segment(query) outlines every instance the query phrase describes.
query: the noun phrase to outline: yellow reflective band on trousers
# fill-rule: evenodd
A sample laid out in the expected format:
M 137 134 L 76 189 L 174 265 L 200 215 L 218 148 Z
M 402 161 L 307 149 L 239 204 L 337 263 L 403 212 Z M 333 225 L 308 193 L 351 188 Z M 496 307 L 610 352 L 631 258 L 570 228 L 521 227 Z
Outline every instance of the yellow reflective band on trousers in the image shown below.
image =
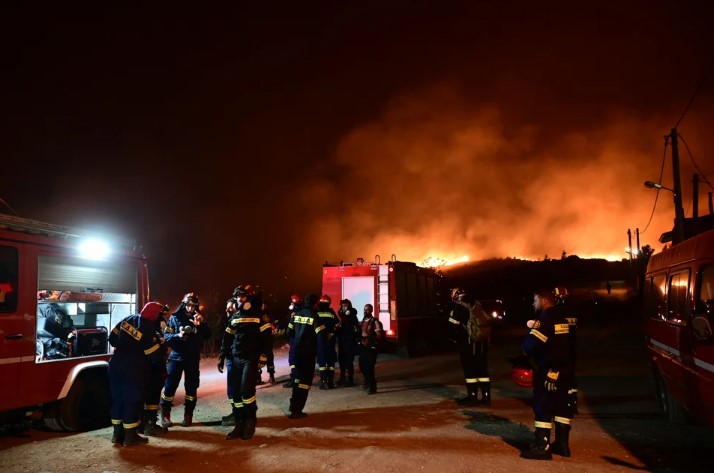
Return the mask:
M 122 424 L 122 420 L 120 419 L 111 419 L 111 423 L 114 425 L 120 425 Z
M 535 421 L 534 424 L 535 428 L 544 428 L 548 429 L 552 428 L 552 424 L 551 422 Z
M 193 396 L 186 395 L 185 398 L 185 400 L 189 401 L 193 401 L 197 400 L 197 397 Z
M 135 428 L 139 426 L 141 422 L 139 421 L 138 421 L 134 423 L 125 423 L 123 424 L 125 429 L 130 429 Z
M 308 390 L 310 390 L 310 385 L 301 383 L 298 383 L 298 388 Z
M 477 378 L 477 382 L 490 382 L 490 378 L 486 377 L 487 378 Z
M 173 395 L 172 397 L 168 397 L 163 394 L 162 394 L 161 398 L 166 401 L 170 401 L 169 402 L 173 401 Z
M 474 383 L 478 382 L 478 378 L 465 378 L 465 382 L 468 383 Z
M 240 408 L 244 406 L 243 402 L 241 401 L 236 401 L 238 402 L 233 402 L 233 406 L 236 408 Z
M 557 423 L 563 424 L 570 425 L 570 419 L 568 418 L 556 416 L 555 415 L 554 420 Z
M 253 396 L 253 397 L 247 399 L 243 399 L 243 404 L 246 405 L 251 404 L 256 402 L 257 396 Z

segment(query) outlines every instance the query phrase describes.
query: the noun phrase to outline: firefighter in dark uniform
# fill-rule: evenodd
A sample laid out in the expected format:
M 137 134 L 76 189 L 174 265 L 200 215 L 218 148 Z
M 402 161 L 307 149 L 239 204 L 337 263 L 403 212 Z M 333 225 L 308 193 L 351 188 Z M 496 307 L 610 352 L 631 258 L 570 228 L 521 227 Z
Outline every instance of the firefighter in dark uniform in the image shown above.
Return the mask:
M 317 337 L 323 337 L 324 326 L 321 325 L 317 312 L 319 300 L 317 294 L 307 294 L 304 300 L 304 306 L 293 318 L 292 326 L 289 326 L 289 335 L 294 336 L 295 345 L 294 346 L 296 374 L 292 389 L 292 396 L 289 402 L 289 411 L 288 418 L 293 419 L 299 419 L 307 416 L 304 409 L 315 372 L 315 364 L 317 352 Z M 331 338 L 334 334 L 325 335 Z
M 555 298 L 551 290 L 537 290 L 534 295 L 534 309 L 541 314 L 534 322 L 532 328 L 522 344 L 523 353 L 532 358 L 535 365 L 533 377 L 533 409 L 535 416 L 535 443 L 521 454 L 522 458 L 548 460 L 552 459 L 552 453 L 570 457 L 569 439 L 571 412 L 568 402 L 568 391 L 574 379 L 573 338 L 570 333 L 570 326 L 562 305 L 556 305 Z M 555 422 L 555 442 L 550 445 L 550 433 Z
M 112 442 L 129 446 L 149 442 L 146 438 L 139 436 L 137 430 L 140 423 L 147 387 L 150 383 L 152 358 L 159 355 L 159 345 L 154 338 L 157 321 L 165 311 L 165 306 L 157 302 L 149 302 L 144 306 L 139 314 L 128 316 L 117 324 L 112 330 L 109 336 L 109 342 L 116 349 L 109 363 L 109 377 L 112 400 L 111 417 L 114 430 Z
M 576 348 L 577 346 L 577 316 L 571 312 L 570 306 L 566 304 L 566 300 L 569 294 L 567 288 L 563 286 L 559 286 L 554 289 L 556 304 L 563 304 L 566 309 L 565 310 L 566 319 L 568 320 L 570 333 L 573 340 L 572 346 L 574 351 L 572 355 L 574 366 L 577 358 Z M 575 417 L 578 413 L 577 396 L 578 392 L 576 379 L 573 375 L 573 384 L 568 390 L 568 401 L 571 411 L 571 418 Z
M 475 406 L 480 404 L 488 406 L 491 404 L 490 387 L 490 379 L 488 367 L 488 350 L 491 331 L 490 318 L 483 310 L 477 300 L 473 306 L 465 301 L 466 292 L 461 288 L 452 289 L 451 296 L 453 306 L 449 319 L 451 330 L 451 340 L 456 343 L 459 352 L 462 369 L 464 373 L 467 395 L 456 400 L 458 405 Z M 482 394 L 479 400 L 479 390 Z M 472 312 L 476 318 L 472 318 Z
M 151 375 L 149 384 L 147 390 L 144 407 L 143 423 L 139 428 L 139 432 L 149 436 L 160 436 L 168 432 L 168 429 L 158 424 L 158 411 L 160 407 L 161 392 L 165 382 L 167 374 L 167 365 L 168 349 L 165 343 L 164 334 L 166 326 L 166 321 L 164 317 L 170 310 L 168 306 L 164 306 L 164 311 L 160 317 L 155 321 L 154 341 L 160 345 L 156 355 L 151 357 Z
M 222 417 L 221 422 L 222 426 L 235 426 L 235 419 L 233 413 L 233 392 L 232 369 L 232 356 L 219 356 L 218 371 L 223 374 L 225 367 L 227 391 L 227 396 L 231 409 L 230 413 Z M 237 292 L 239 288 L 235 288 L 232 297 L 227 300 L 226 307 L 226 327 L 228 327 L 230 320 L 237 311 L 238 309 L 238 305 Z
M 363 311 L 363 319 L 360 323 L 360 332 L 361 342 L 358 348 L 359 354 L 359 364 L 363 377 L 363 388 L 369 394 L 376 394 L 377 390 L 376 375 L 375 371 L 378 352 L 378 343 L 383 339 L 384 335 L 382 323 L 373 316 L 373 306 L 370 304 L 365 304 Z
M 335 330 L 338 346 L 338 358 L 340 369 L 340 376 L 336 384 L 337 386 L 354 386 L 354 359 L 357 352 L 357 344 L 359 329 L 359 322 L 357 316 L 357 311 L 353 308 L 350 299 L 345 299 L 341 301 L 341 307 L 338 313 L 339 322 Z
M 235 426 L 233 430 L 227 434 L 226 440 L 238 438 L 247 440 L 253 437 L 257 425 L 256 376 L 260 356 L 262 351 L 260 330 L 261 322 L 260 314 L 261 300 L 260 294 L 256 295 L 250 285 L 237 287 L 235 292 L 238 299 L 237 311 L 231 318 L 225 331 L 221 347 L 221 358 L 219 362 L 219 369 L 224 359 L 230 357 L 232 361 L 233 411 Z
M 257 384 L 260 385 L 265 384 L 262 380 L 262 369 L 266 367 L 269 377 L 268 382 L 272 385 L 276 385 L 275 376 L 275 371 L 273 345 L 273 337 L 276 330 L 275 324 L 270 317 L 267 304 L 263 301 L 261 309 L 261 346 L 262 348 L 258 371 Z
M 331 302 L 331 297 L 325 294 L 320 298 L 318 306 L 318 314 L 319 320 L 318 324 L 324 326 L 324 334 L 333 334 L 329 338 L 325 337 L 318 337 L 318 349 L 317 358 L 320 377 L 320 390 L 334 389 L 334 384 L 335 364 L 337 359 L 336 344 L 336 338 L 334 337 L 335 329 L 339 319 L 334 311 L 330 306 Z
M 198 312 L 199 298 L 192 292 L 185 295 L 179 307 L 169 318 L 164 336 L 167 346 L 172 349 L 168 359 L 168 370 L 161 401 L 162 418 L 160 423 L 164 427 L 169 427 L 173 425 L 170 415 L 174 397 L 182 376 L 184 376 L 185 402 L 184 417 L 181 426 L 188 427 L 192 425 L 193 414 L 197 401 L 197 392 L 200 382 L 200 354 L 202 346 L 202 341 L 211 337 L 211 329 L 204 321 L 203 316 Z
M 295 342 L 294 337 L 294 327 L 293 325 L 294 317 L 303 307 L 302 298 L 297 294 L 293 294 L 291 297 L 291 304 L 289 305 L 290 315 L 288 323 L 289 345 L 288 360 L 290 371 L 290 380 L 283 384 L 283 388 L 292 388 L 294 384 L 294 380 L 296 376 L 296 371 L 294 349 Z

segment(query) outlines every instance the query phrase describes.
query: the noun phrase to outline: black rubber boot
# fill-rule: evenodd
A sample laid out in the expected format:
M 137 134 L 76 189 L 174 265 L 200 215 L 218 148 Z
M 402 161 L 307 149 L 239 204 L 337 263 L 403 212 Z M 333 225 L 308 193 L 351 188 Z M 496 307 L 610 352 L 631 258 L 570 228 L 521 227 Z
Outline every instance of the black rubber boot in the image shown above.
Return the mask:
M 480 384 L 481 392 L 482 396 L 480 400 L 480 404 L 486 406 L 490 406 L 491 404 L 491 396 L 490 391 L 491 383 L 489 382 L 485 382 Z
M 566 457 L 571 457 L 571 453 L 569 447 L 569 435 L 571 427 L 570 425 L 558 422 L 555 422 L 555 438 L 554 442 L 551 447 L 552 453 L 555 454 Z
M 275 377 L 274 373 L 269 373 L 269 381 L 270 385 L 275 385 L 276 383 Z
M 464 406 L 475 406 L 479 405 L 479 401 L 475 393 L 469 393 L 467 396 L 457 399 L 456 400 L 457 405 Z
M 123 424 L 119 423 L 120 424 L 113 424 L 113 435 L 111 439 L 111 443 L 123 444 L 125 437 L 125 433 L 124 429 Z
M 549 442 L 550 434 L 550 429 L 542 428 L 535 428 L 535 442 L 529 449 L 522 452 L 521 455 L 522 458 L 539 460 L 552 460 L 552 456 L 551 447 Z
M 243 413 L 239 409 L 234 409 L 234 429 L 226 435 L 226 439 L 229 440 L 240 438 L 242 438 L 245 424 L 245 420 L 243 417 Z
M 148 443 L 148 439 L 144 437 L 139 436 L 138 432 L 136 427 L 132 428 L 125 428 L 124 430 L 125 434 L 124 439 L 123 446 L 127 447 L 135 445 L 139 445 Z
M 344 370 L 340 370 L 340 376 L 336 383 L 334 383 L 338 386 L 345 386 L 346 382 L 345 372 Z
M 335 375 L 334 371 L 330 371 L 327 375 L 327 381 L 328 389 L 333 389 L 335 388 L 334 379 L 334 375 Z
M 257 418 L 255 417 L 255 413 L 254 414 L 245 419 L 243 428 L 241 433 L 240 438 L 244 440 L 249 440 L 254 436 L 257 424 Z
M 181 426 L 185 427 L 189 427 L 192 426 L 192 422 L 193 414 L 195 408 L 195 404 L 193 403 L 191 404 L 186 404 L 185 406 L 184 417 Z
M 347 374 L 347 380 L 345 385 L 346 387 L 350 387 L 354 386 L 354 375 L 353 371 L 348 371 Z
M 146 410 L 145 413 L 146 424 L 144 425 L 144 429 L 143 434 L 149 436 L 162 436 L 168 432 L 168 428 L 163 427 L 157 423 L 158 421 L 158 411 L 154 410 Z
M 170 427 L 174 425 L 171 419 L 171 412 L 172 404 L 161 404 L 161 427 Z

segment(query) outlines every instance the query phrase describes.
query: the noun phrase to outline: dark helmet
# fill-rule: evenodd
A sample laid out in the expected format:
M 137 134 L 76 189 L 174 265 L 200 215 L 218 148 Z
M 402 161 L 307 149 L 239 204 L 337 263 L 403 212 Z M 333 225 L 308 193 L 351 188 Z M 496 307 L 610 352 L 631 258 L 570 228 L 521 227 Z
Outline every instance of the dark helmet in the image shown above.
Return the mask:
M 186 293 L 181 302 L 188 306 L 198 306 L 199 304 L 199 300 L 197 295 L 193 292 Z
M 342 305 L 347 305 L 350 309 L 352 306 L 352 304 L 350 300 L 348 299 L 344 299 L 340 301 L 341 306 Z
M 518 386 L 525 387 L 532 387 L 533 381 L 533 372 L 531 369 L 522 367 L 513 367 L 511 372 L 511 376 L 513 380 Z
M 235 288 L 233 292 L 233 297 L 250 296 L 254 294 L 253 286 L 249 284 L 245 285 L 242 285 Z
M 297 304 L 301 302 L 302 300 L 301 296 L 297 294 L 292 294 L 290 298 L 290 299 L 292 303 Z
M 459 287 L 457 287 L 451 290 L 451 299 L 453 300 L 457 300 L 458 296 L 465 295 L 466 293 L 464 289 Z

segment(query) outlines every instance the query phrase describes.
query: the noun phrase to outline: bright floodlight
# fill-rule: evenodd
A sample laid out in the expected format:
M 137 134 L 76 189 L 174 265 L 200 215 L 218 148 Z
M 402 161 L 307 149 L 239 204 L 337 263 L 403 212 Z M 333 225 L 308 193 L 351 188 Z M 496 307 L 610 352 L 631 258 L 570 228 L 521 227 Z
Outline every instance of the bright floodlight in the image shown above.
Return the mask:
M 645 187 L 650 188 L 662 188 L 662 186 L 652 181 L 645 181 L 644 183 Z
M 79 247 L 80 255 L 85 258 L 96 260 L 103 260 L 109 255 L 110 251 L 109 246 L 104 242 L 100 240 L 92 239 L 90 240 L 86 240 L 81 243 Z

